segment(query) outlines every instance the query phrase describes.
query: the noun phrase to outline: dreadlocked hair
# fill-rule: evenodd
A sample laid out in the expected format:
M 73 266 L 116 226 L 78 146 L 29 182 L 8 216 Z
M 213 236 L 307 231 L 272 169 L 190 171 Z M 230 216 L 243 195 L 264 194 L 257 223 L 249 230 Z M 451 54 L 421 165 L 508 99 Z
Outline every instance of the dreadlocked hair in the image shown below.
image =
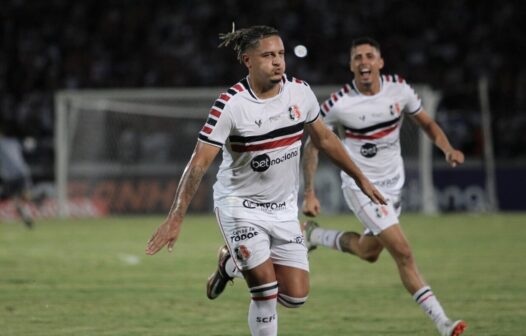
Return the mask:
M 222 41 L 218 47 L 227 47 L 231 45 L 233 49 L 237 54 L 237 58 L 240 63 L 242 63 L 242 59 L 241 55 L 249 48 L 256 47 L 261 39 L 271 36 L 279 35 L 278 30 L 272 27 L 260 25 L 261 26 L 252 26 L 248 28 L 244 28 L 239 30 L 233 30 L 232 32 L 221 34 L 219 34 L 219 37 Z

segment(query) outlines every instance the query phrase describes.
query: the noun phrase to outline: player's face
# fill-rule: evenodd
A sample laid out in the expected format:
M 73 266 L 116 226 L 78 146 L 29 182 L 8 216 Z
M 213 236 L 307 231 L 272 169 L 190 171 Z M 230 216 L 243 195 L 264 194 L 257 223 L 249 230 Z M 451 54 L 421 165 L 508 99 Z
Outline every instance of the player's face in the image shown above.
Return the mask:
M 350 68 L 354 75 L 357 85 L 370 86 L 379 81 L 380 70 L 384 67 L 384 62 L 378 50 L 374 47 L 368 44 L 362 44 L 351 49 Z
M 251 78 L 262 83 L 279 83 L 285 71 L 285 52 L 283 42 L 279 36 L 272 36 L 260 39 L 257 47 L 249 49 L 243 56 L 243 60 L 249 71 Z

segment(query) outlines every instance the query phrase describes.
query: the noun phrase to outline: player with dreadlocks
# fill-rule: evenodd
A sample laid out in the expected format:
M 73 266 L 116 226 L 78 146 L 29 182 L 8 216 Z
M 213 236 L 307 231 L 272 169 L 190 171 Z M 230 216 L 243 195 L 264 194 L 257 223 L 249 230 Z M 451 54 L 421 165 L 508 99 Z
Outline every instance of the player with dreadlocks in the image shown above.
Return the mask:
M 217 221 L 226 244 L 219 251 L 218 267 L 207 282 L 207 294 L 210 299 L 218 298 L 227 283 L 241 272 L 249 288 L 251 299 L 248 314 L 248 323 L 252 335 L 277 335 L 277 301 L 289 308 L 301 307 L 307 299 L 309 288 L 307 249 L 304 243 L 298 219 L 297 197 L 299 186 L 299 168 L 301 140 L 305 129 L 309 131 L 312 141 L 342 169 L 355 179 L 357 184 L 373 202 L 385 204 L 383 197 L 355 165 L 336 136 L 318 118 L 319 106 L 314 94 L 306 82 L 285 76 L 285 48 L 277 30 L 266 26 L 255 26 L 220 35 L 223 41 L 220 46 L 230 46 L 236 51 L 238 60 L 248 68 L 248 75 L 219 96 L 212 106 L 207 120 L 200 132 L 194 152 L 181 178 L 172 207 L 167 217 L 148 242 L 145 253 L 153 255 L 166 246 L 171 251 L 180 231 L 188 206 L 209 166 L 222 148 L 223 157 L 214 186 L 214 204 Z

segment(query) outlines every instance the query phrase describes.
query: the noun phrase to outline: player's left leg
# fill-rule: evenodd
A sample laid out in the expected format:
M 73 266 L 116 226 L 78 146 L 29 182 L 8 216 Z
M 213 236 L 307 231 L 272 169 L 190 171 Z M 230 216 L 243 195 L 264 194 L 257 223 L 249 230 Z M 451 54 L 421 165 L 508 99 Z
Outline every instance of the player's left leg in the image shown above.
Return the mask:
M 382 244 L 389 252 L 395 261 L 398 268 L 400 277 L 404 286 L 413 297 L 416 302 L 435 324 L 441 335 L 448 336 L 456 336 L 461 334 L 466 326 L 465 322 L 461 321 L 452 322 L 445 313 L 440 303 L 430 288 L 425 282 L 417 267 L 410 245 L 399 224 L 395 224 L 382 231 L 377 237 Z
M 309 272 L 305 270 L 294 267 L 279 265 L 274 265 L 276 277 L 279 285 L 278 298 L 278 302 L 285 307 L 290 308 L 299 308 L 305 303 L 308 297 L 309 289 Z
M 307 252 L 299 224 L 296 220 L 274 223 L 272 233 L 271 255 L 277 280 L 279 285 L 278 302 L 288 308 L 299 308 L 305 303 L 308 297 L 309 289 L 309 266 Z

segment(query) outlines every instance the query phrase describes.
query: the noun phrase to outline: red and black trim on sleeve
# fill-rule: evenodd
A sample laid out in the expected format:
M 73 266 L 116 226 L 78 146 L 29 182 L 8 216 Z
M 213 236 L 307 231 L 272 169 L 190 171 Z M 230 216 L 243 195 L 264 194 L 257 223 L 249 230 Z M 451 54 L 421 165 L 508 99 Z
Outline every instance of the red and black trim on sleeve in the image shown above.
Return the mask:
M 238 93 L 245 91 L 244 87 L 241 83 L 237 83 L 225 92 L 220 94 L 212 106 L 209 112 L 208 118 L 200 132 L 198 138 L 203 141 L 209 143 L 213 145 L 222 147 L 223 144 L 213 140 L 209 139 L 209 135 L 211 134 L 223 112 L 226 105 L 231 98 Z
M 338 91 L 331 94 L 329 99 L 328 99 L 321 104 L 320 108 L 320 112 L 324 118 L 329 112 L 330 112 L 332 108 L 338 101 L 340 99 L 346 94 L 350 92 L 350 88 L 348 84 L 346 84 Z

